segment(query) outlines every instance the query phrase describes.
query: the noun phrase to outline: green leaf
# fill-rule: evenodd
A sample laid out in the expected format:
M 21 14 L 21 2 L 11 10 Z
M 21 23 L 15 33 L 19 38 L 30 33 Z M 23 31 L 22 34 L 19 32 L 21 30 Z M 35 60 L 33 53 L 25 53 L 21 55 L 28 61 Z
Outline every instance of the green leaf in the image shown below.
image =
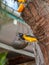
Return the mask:
M 7 52 L 3 52 L 5 53 L 0 53 L 0 65 L 5 65 L 5 64 L 7 60 L 6 61 Z

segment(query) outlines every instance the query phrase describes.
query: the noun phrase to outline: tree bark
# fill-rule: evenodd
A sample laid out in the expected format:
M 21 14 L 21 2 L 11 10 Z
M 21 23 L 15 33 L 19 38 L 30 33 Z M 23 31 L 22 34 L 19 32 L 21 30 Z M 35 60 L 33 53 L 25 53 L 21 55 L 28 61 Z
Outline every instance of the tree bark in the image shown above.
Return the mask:
M 32 30 L 34 34 L 37 38 L 39 41 L 39 45 L 43 55 L 44 59 L 44 65 L 49 65 L 49 3 L 47 2 L 48 0 L 47 1 L 45 0 L 44 1 L 40 0 L 32 0 L 32 1 L 28 3 L 24 10 L 22 14 L 22 16 L 26 23 L 29 24 L 32 29 Z M 39 65 L 41 65 L 40 63 Z

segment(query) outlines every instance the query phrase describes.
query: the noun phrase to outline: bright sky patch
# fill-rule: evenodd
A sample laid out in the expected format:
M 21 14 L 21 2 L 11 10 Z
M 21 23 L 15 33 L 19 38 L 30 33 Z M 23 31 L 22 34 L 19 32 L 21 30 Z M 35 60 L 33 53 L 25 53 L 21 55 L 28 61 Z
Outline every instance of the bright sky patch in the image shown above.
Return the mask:
M 13 0 L 3 0 L 3 3 L 6 3 L 7 5 L 15 10 L 19 9 L 18 8 L 18 3 Z

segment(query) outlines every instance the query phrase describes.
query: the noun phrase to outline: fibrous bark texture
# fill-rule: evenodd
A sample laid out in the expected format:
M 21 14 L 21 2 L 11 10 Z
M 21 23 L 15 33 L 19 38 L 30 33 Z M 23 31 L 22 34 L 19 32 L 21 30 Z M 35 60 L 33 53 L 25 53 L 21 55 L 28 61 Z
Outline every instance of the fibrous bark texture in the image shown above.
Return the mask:
M 24 10 L 22 14 L 23 19 L 25 20 L 27 24 L 29 24 L 32 29 L 34 34 L 37 38 L 39 41 L 39 45 L 43 54 L 44 60 L 44 65 L 49 65 L 49 1 L 47 0 L 31 0 L 31 2 L 27 3 L 27 5 Z

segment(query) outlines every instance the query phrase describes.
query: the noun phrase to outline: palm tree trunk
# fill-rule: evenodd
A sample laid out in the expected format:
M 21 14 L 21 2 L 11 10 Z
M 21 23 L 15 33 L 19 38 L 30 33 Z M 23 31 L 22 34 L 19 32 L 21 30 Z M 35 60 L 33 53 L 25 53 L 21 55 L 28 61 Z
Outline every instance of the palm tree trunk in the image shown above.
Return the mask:
M 49 49 L 49 31 L 48 33 L 49 29 L 49 17 L 48 19 L 49 13 L 49 9 L 48 11 L 49 7 L 48 3 L 49 4 L 47 1 L 49 0 L 46 1 L 44 0 L 45 1 L 39 0 L 32 0 L 32 2 L 28 3 L 28 4 L 24 10 L 22 14 L 23 19 L 25 20 L 27 24 L 29 24 L 33 31 L 33 32 L 39 41 L 39 45 L 41 49 L 44 59 L 44 65 L 49 65 L 49 51 L 48 53 Z M 41 65 L 41 64 L 42 63 L 38 64 Z

